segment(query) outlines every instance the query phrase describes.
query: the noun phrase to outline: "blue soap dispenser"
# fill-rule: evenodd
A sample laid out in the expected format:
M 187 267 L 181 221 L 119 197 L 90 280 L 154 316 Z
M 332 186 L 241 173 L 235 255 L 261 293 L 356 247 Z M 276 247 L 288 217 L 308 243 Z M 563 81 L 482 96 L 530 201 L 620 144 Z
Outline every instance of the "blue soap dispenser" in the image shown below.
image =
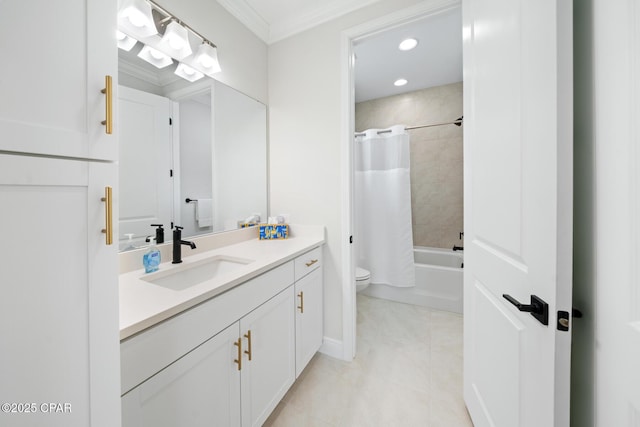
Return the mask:
M 150 238 L 151 242 L 149 247 L 147 251 L 143 256 L 143 264 L 145 269 L 145 273 L 150 273 L 158 270 L 161 259 L 161 254 L 159 250 L 155 244 L 155 238 Z

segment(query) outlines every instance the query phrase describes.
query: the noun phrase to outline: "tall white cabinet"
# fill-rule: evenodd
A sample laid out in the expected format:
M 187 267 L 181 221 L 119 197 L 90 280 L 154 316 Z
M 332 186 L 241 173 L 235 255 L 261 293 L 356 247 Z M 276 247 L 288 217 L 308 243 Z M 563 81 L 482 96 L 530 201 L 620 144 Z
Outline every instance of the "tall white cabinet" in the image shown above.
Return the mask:
M 117 48 L 115 40 L 116 1 L 94 0 L 32 1 L 7 0 L 0 3 L 0 36 L 5 64 L 0 69 L 0 238 L 0 331 L 2 338 L 0 357 L 0 401 L 6 404 L 0 413 L 0 425 L 23 426 L 39 425 L 80 427 L 115 426 L 120 424 L 117 268 L 116 245 L 107 245 L 105 230 L 108 215 L 104 200 L 107 186 L 112 188 L 113 202 L 111 213 L 117 218 L 117 152 L 116 132 L 107 135 L 102 121 L 107 119 L 106 94 L 102 93 L 108 75 L 112 76 L 113 98 L 117 87 Z M 112 231 L 117 242 L 117 219 Z

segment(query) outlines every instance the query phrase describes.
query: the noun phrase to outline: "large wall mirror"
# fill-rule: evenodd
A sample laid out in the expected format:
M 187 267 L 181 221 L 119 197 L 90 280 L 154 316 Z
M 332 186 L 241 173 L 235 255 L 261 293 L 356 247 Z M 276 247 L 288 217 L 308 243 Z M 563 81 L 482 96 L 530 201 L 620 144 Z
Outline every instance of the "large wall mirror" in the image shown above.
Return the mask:
M 215 80 L 207 78 L 191 83 L 175 75 L 172 66 L 159 70 L 136 57 L 140 47 L 136 46 L 130 51 L 119 50 L 119 79 L 118 130 L 120 145 L 120 195 L 119 218 L 120 250 L 147 245 L 145 237 L 156 234 L 151 224 L 164 224 L 166 242 L 171 239 L 171 224 L 184 227 L 183 237 L 234 230 L 248 218 L 257 215 L 265 220 L 267 216 L 267 114 L 265 105 Z

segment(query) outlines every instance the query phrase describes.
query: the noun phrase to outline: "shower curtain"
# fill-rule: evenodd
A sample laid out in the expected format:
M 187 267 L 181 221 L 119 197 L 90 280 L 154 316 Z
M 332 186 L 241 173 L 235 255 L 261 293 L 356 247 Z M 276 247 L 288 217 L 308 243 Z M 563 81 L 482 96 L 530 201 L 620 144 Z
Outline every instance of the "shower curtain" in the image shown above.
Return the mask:
M 355 205 L 357 260 L 357 265 L 370 271 L 371 275 L 371 283 L 384 284 L 397 287 L 408 287 L 415 286 L 415 274 L 413 252 L 410 181 L 409 136 L 404 127 L 399 125 L 386 130 L 391 132 L 378 134 L 378 129 L 365 130 L 365 135 L 356 137 L 355 148 Z

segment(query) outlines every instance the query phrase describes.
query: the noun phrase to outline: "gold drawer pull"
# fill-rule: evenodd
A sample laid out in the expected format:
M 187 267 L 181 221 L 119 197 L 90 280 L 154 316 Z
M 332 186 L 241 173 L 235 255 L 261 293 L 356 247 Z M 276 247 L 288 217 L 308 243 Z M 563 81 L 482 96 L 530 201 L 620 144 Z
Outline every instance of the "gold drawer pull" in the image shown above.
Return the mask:
M 300 309 L 300 313 L 303 313 L 304 311 L 304 303 L 303 292 L 301 291 L 298 295 L 298 296 L 300 299 L 300 305 L 296 308 Z
M 112 187 L 108 186 L 105 189 L 105 197 L 101 198 L 101 201 L 105 202 L 105 228 L 100 231 L 106 235 L 106 245 L 112 245 L 113 241 L 113 228 L 112 205 Z
M 112 77 L 109 75 L 105 75 L 105 88 L 100 91 L 106 95 L 105 106 L 105 111 L 106 119 L 100 123 L 106 126 L 106 134 L 112 134 L 113 130 L 113 108 Z
M 238 367 L 238 371 L 240 371 L 242 366 L 242 340 L 240 337 L 235 343 L 234 341 L 234 345 L 238 347 L 238 358 L 234 359 L 234 363 L 237 363 Z
M 243 352 L 248 355 L 248 360 L 251 361 L 252 359 L 252 347 L 251 334 L 251 330 L 248 330 L 247 334 L 244 335 L 245 339 L 246 337 L 248 341 L 248 349 Z
M 304 264 L 308 267 L 309 267 L 318 262 L 318 259 L 314 259 L 307 263 Z

